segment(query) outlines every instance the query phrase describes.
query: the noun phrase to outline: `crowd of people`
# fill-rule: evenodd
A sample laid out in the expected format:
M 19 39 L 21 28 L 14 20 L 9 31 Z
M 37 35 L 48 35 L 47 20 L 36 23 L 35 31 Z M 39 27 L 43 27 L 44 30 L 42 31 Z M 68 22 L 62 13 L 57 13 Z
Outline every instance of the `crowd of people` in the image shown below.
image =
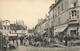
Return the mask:
M 61 44 L 64 44 L 66 46 L 79 46 L 80 44 L 80 37 L 75 35 L 71 36 L 69 35 L 65 35 L 63 36 L 56 36 L 57 40 L 58 38 L 59 44 L 61 41 Z
M 72 37 L 68 35 L 66 35 L 62 37 L 58 36 L 60 37 L 55 37 L 53 38 L 44 36 L 46 37 L 44 37 L 40 35 L 35 36 L 31 35 L 33 36 L 28 36 L 20 37 L 20 41 L 22 45 L 23 44 L 27 46 L 31 45 L 32 46 L 39 46 L 46 47 L 50 46 L 54 44 L 58 44 L 57 43 L 62 45 L 69 46 L 76 46 L 80 45 L 80 37 L 74 36 Z M 56 40 L 55 41 L 55 39 L 56 39 Z
M 17 39 L 20 40 L 20 45 L 28 46 L 41 47 L 49 47 L 54 45 L 55 44 L 59 44 L 67 46 L 73 46 L 80 45 L 80 38 L 76 37 L 71 37 L 68 35 L 62 36 L 64 37 L 56 36 L 54 38 L 48 37 L 44 36 L 46 37 L 44 37 L 40 35 L 35 35 L 37 36 L 31 35 L 29 36 L 22 36 Z M 16 48 L 19 44 L 19 43 L 16 38 L 16 40 L 15 39 L 11 39 L 10 41 L 11 43 L 9 44 L 11 49 L 12 47 L 15 48 L 14 46 L 16 46 Z M 16 45 L 12 46 L 11 47 L 12 44 L 11 45 L 12 42 L 15 43 L 16 42 Z
M 42 38 L 44 37 L 38 36 L 26 36 L 22 37 L 21 35 L 20 40 L 20 44 L 24 44 L 25 46 L 29 46 L 29 45 L 37 47 L 38 46 L 43 46 L 44 47 L 49 46 L 50 40 L 50 38 L 48 41 L 46 37 Z

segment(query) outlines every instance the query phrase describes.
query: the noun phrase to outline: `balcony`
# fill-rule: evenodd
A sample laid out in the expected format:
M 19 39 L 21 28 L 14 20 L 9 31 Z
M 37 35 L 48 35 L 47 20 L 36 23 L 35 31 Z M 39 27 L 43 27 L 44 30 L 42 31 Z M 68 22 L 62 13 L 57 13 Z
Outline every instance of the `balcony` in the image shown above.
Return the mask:
M 77 19 L 69 19 L 68 22 L 68 24 L 78 24 L 79 22 L 79 20 Z

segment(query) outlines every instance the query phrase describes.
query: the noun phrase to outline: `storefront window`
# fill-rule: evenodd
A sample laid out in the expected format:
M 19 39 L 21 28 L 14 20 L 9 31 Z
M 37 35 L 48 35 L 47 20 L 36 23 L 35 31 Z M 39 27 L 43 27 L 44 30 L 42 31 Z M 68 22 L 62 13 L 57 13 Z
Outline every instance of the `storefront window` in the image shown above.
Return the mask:
M 76 30 L 71 30 L 71 36 L 74 37 L 72 36 L 77 35 L 76 32 Z

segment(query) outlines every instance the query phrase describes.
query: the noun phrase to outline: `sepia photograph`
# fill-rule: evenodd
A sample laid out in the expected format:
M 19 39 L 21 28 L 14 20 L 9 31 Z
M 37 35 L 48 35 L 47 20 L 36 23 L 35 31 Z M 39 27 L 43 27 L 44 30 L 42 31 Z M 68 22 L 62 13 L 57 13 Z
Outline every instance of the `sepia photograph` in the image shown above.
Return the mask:
M 80 0 L 0 0 L 0 51 L 80 51 Z

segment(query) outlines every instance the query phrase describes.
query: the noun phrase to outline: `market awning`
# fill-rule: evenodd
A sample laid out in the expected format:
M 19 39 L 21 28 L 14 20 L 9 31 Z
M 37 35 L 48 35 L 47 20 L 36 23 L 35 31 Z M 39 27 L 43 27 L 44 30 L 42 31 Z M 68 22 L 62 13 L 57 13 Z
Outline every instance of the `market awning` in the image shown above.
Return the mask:
M 8 34 L 8 36 L 17 36 L 17 34 Z
M 45 31 L 44 31 L 40 34 L 42 35 L 47 32 Z
M 54 30 L 54 33 L 57 33 L 59 29 L 55 29 L 57 30 Z
M 58 32 L 62 32 L 68 27 L 62 27 L 64 28 L 60 28 L 58 31 Z
M 66 25 L 65 27 L 59 28 L 55 30 L 54 29 L 54 33 L 56 33 L 63 32 L 67 27 Z

